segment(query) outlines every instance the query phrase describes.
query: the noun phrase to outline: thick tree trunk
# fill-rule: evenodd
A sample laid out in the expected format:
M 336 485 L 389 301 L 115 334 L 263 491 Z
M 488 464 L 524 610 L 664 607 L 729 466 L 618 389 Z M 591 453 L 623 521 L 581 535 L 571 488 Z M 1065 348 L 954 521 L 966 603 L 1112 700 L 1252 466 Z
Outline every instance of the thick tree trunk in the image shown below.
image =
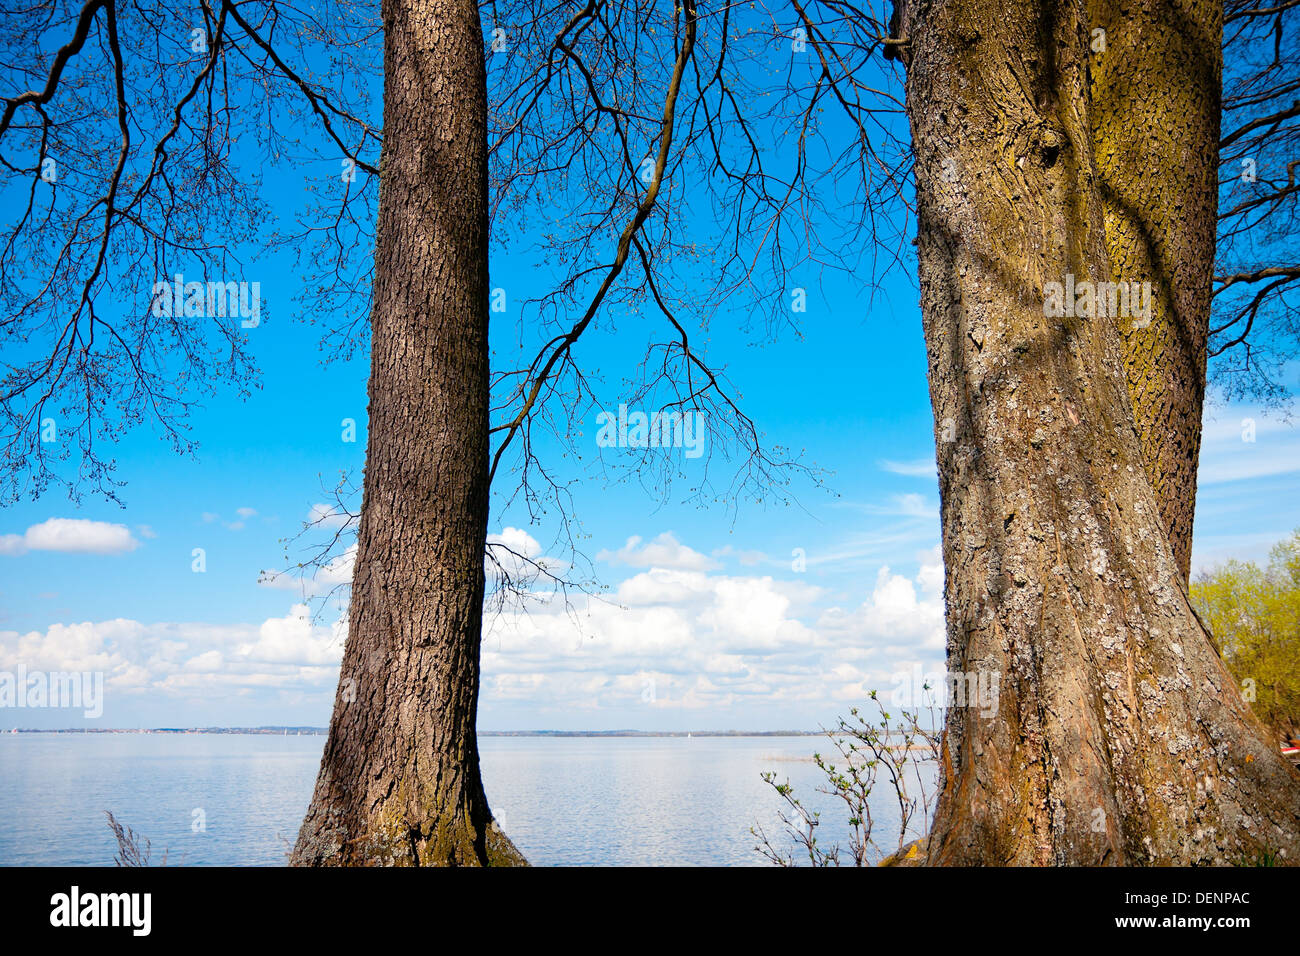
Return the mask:
M 1139 319 L 1119 317 L 1124 363 L 1144 463 L 1181 575 L 1189 575 L 1206 368 L 1206 352 L 1217 224 L 1223 0 L 1086 0 L 1090 28 L 1103 30 L 1105 35 L 1091 38 L 1091 124 L 1113 281 L 1151 281 L 1153 289 L 1151 316 Z
M 476 730 L 488 493 L 488 369 L 486 98 L 483 44 L 477 7 L 473 0 L 384 0 L 385 48 L 384 130 L 371 337 L 369 431 L 357 556 L 340 686 L 316 790 L 291 860 L 300 865 L 472 865 L 523 860 L 492 821 L 480 776 Z
M 1246 706 L 1192 610 L 1143 462 L 1116 325 L 1109 317 L 1046 317 L 1046 284 L 1110 279 L 1103 201 L 1093 153 L 1087 63 L 1089 37 L 1081 0 L 912 0 L 903 9 L 908 106 L 916 156 L 919 268 L 940 476 L 950 672 L 988 672 L 999 680 L 996 712 L 985 718 L 989 700 L 949 708 L 944 743 L 944 780 L 928 855 L 931 863 L 1008 864 L 1226 863 L 1278 849 L 1300 860 L 1300 780 Z

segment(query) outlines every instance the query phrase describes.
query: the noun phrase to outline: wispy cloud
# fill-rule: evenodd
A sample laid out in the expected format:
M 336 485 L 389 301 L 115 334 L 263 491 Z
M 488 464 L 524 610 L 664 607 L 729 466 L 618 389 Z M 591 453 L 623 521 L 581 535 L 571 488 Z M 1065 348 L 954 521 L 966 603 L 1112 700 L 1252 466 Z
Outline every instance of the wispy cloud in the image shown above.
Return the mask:
M 938 518 L 938 505 L 932 503 L 923 495 L 915 493 L 891 494 L 884 501 L 868 502 L 842 501 L 835 503 L 837 507 L 847 508 L 871 515 L 934 519 Z
M 257 511 L 250 507 L 241 507 L 236 509 L 237 520 L 223 523 L 228 530 L 236 531 L 241 530 L 245 527 L 247 520 L 257 515 Z
M 721 548 L 714 549 L 711 553 L 713 557 L 718 558 L 734 557 L 742 566 L 751 567 L 772 561 L 765 552 L 758 550 L 741 549 L 728 545 Z
M 1249 407 L 1237 406 L 1220 411 L 1215 420 L 1207 422 L 1203 430 L 1198 482 L 1201 486 L 1250 480 L 1300 471 L 1300 426 Z
M 937 467 L 933 458 L 926 458 L 900 462 L 891 460 L 881 460 L 876 463 L 882 470 L 896 474 L 912 477 L 935 477 L 937 473 Z

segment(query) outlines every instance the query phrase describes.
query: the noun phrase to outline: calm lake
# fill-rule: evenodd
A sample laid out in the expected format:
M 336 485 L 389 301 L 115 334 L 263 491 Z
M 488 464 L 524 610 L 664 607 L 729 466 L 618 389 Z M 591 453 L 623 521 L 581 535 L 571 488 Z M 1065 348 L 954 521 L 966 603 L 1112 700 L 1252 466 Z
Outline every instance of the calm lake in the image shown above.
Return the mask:
M 566 738 L 486 737 L 480 739 L 483 773 L 490 804 L 509 835 L 534 865 L 764 865 L 749 827 L 759 824 L 773 837 L 781 833 L 780 801 L 759 775 L 768 770 L 791 782 L 807 807 L 821 810 L 820 844 L 846 840 L 846 812 L 838 799 L 815 792 L 824 782 L 810 755 L 831 749 L 823 737 Z M 105 809 L 152 841 L 155 863 L 166 849 L 169 865 L 282 865 L 310 799 L 325 737 L 210 734 L 1 734 L 0 743 L 0 861 L 2 865 L 111 865 L 116 845 L 106 824 Z M 888 785 L 883 783 L 872 797 L 878 844 L 891 849 L 897 842 L 898 812 Z

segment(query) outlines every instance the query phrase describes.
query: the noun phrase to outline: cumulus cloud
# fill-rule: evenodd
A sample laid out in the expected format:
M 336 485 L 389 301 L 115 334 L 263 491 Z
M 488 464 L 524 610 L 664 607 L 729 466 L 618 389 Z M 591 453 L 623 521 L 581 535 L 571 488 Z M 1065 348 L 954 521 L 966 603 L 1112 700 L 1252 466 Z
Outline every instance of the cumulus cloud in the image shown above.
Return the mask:
M 895 573 L 887 566 L 879 569 L 870 596 L 857 607 L 848 609 L 833 607 L 826 610 L 818 620 L 818 627 L 840 639 L 862 639 L 890 654 L 915 653 L 919 650 L 937 651 L 945 648 L 944 604 L 942 595 L 943 569 L 936 550 L 928 555 L 932 560 L 922 564 L 915 580 Z
M 524 558 L 535 560 L 543 557 L 543 549 L 540 543 L 525 530 L 512 527 L 506 527 L 500 533 L 488 534 L 488 545 L 499 545 L 502 549 L 510 551 Z
M 623 547 L 615 551 L 601 550 L 596 556 L 597 560 L 639 568 L 653 567 L 688 570 L 711 570 L 720 567 L 717 561 L 680 543 L 671 532 L 664 532 L 648 543 L 639 536 L 629 537 Z
M 327 666 L 338 663 L 338 649 L 341 645 L 345 628 L 342 622 L 338 622 L 332 632 L 333 640 L 323 641 L 320 628 L 314 625 L 309 607 L 305 604 L 295 604 L 285 617 L 268 619 L 261 624 L 256 639 L 238 645 L 235 650 L 235 659 L 262 664 L 289 664 L 319 666 Z
M 667 534 L 650 541 L 631 537 L 615 560 L 642 564 L 602 595 L 537 591 L 525 605 L 487 614 L 481 652 L 484 714 L 522 713 L 534 727 L 556 715 L 590 726 L 617 719 L 617 726 L 662 726 L 649 707 L 690 714 L 702 726 L 764 726 L 763 714 L 835 714 L 865 699 L 870 690 L 888 691 L 895 676 L 919 660 L 930 670 L 942 666 L 943 628 L 942 571 L 937 550 L 924 552 L 914 578 L 880 567 L 866 596 L 851 604 L 790 570 L 775 574 L 729 573 Z M 312 619 L 305 595 L 283 615 L 244 625 L 150 624 L 121 620 L 52 625 L 44 631 L 0 632 L 0 666 L 104 671 L 110 709 L 113 693 L 162 693 L 179 702 L 258 693 L 310 693 L 321 699 L 321 724 L 328 718 L 328 698 L 337 680 L 345 624 L 327 627 Z M 522 529 L 506 528 L 492 538 L 534 560 L 546 560 L 538 542 Z M 355 548 L 319 572 L 307 593 L 350 579 Z M 302 582 L 290 579 L 269 586 L 301 588 Z M 730 723 L 726 714 L 742 710 L 748 715 Z
M 517 592 L 527 592 L 549 580 L 563 578 L 571 568 L 570 564 L 545 554 L 543 546 L 525 530 L 507 526 L 501 532 L 488 534 L 485 569 L 490 589 L 503 588 Z
M 521 613 L 498 615 L 488 621 L 483 647 L 484 707 L 515 704 L 533 711 L 590 711 L 639 705 L 720 713 L 745 704 L 775 710 L 797 704 L 816 709 L 862 701 L 871 689 L 888 690 L 904 656 L 935 664 L 943 655 L 942 571 L 926 562 L 914 580 L 882 568 L 870 596 L 855 609 L 825 608 L 826 592 L 803 581 L 675 567 L 652 566 L 621 581 L 608 600 L 549 598 Z M 635 537 L 624 548 L 626 560 L 646 561 L 646 547 Z M 670 538 L 661 554 L 678 565 L 684 546 Z M 936 552 L 927 552 L 925 561 L 938 561 Z
M 921 565 L 917 577 L 917 582 L 923 595 L 928 598 L 942 600 L 945 578 L 940 545 L 936 545 L 927 552 L 923 553 Z
M 18 555 L 30 551 L 47 551 L 67 553 L 114 554 L 133 551 L 139 544 L 125 525 L 84 519 L 52 518 L 42 523 L 30 526 L 25 533 L 0 535 L 0 554 Z
M 336 685 L 345 627 L 341 623 L 329 628 L 313 621 L 305 605 L 294 605 L 285 617 L 268 619 L 259 625 L 216 626 L 198 623 L 144 623 L 126 619 L 51 625 L 43 631 L 0 631 L 0 671 L 87 671 L 102 673 L 109 703 L 115 694 L 161 693 L 184 700 L 222 696 L 252 688 L 329 691 Z

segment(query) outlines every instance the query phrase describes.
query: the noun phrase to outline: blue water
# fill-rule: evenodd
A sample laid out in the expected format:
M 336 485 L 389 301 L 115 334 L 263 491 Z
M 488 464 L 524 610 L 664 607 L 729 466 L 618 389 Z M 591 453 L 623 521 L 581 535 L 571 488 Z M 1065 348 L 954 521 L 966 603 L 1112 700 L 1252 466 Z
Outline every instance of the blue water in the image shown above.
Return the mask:
M 151 841 L 153 861 L 177 865 L 282 865 L 309 802 L 325 737 L 321 736 L 78 734 L 0 734 L 0 865 L 110 865 L 117 846 L 103 816 L 105 809 Z M 490 804 L 507 832 L 534 865 L 763 865 L 749 827 L 760 823 L 769 834 L 780 834 L 779 799 L 760 779 L 760 771 L 771 770 L 794 785 L 807 806 L 822 810 L 821 844 L 847 838 L 846 813 L 837 799 L 815 792 L 824 782 L 810 756 L 829 747 L 825 738 L 575 738 L 487 737 L 480 739 L 483 773 Z M 897 841 L 898 814 L 886 785 L 872 797 L 878 839 L 886 848 Z

